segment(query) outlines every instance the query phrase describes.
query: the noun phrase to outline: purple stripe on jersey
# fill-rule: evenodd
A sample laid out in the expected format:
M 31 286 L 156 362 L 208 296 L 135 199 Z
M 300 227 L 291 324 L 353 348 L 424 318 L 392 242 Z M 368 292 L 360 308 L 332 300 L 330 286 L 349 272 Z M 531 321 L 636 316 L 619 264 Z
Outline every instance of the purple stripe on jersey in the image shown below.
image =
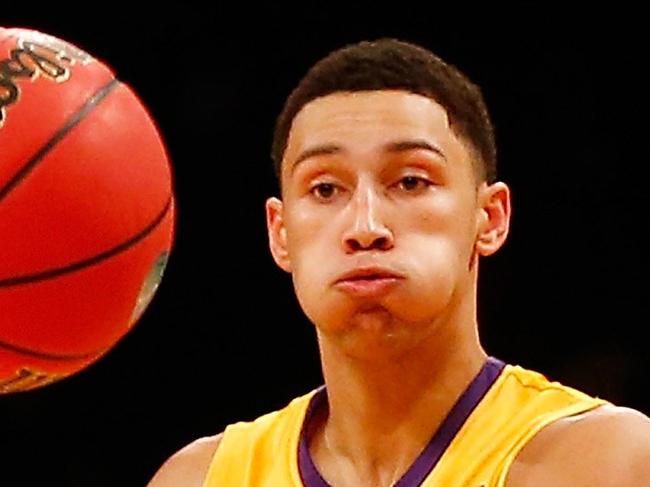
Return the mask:
M 392 487 L 418 487 L 434 468 L 460 429 L 502 372 L 505 363 L 490 356 L 480 371 L 457 401 L 428 444 L 404 475 Z M 331 487 L 323 478 L 318 471 L 310 454 L 307 442 L 307 427 L 315 412 L 324 406 L 327 398 L 326 390 L 323 385 L 313 396 L 308 407 L 300 436 L 298 452 L 298 465 L 302 481 L 305 487 Z
M 326 405 L 327 396 L 325 386 L 321 386 L 310 400 L 301 431 L 298 452 L 298 463 L 301 479 L 305 487 L 331 487 L 321 476 L 316 467 L 309 451 L 307 439 L 307 429 L 315 412 Z

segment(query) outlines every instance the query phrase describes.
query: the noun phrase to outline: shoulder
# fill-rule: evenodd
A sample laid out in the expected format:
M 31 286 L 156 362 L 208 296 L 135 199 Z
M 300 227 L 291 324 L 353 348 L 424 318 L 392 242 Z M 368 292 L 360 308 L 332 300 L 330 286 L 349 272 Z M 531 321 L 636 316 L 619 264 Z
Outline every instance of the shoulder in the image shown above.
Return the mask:
M 161 467 L 150 482 L 147 487 L 176 487 L 180 485 L 187 487 L 200 487 L 202 486 L 211 461 L 223 436 L 223 433 L 217 435 L 198 439 L 180 450 L 170 457 Z
M 230 424 L 226 427 L 225 431 L 217 435 L 196 440 L 173 455 L 162 465 L 147 487 L 202 487 L 209 468 L 220 444 L 222 449 L 220 453 L 221 460 L 232 457 L 245 458 L 253 451 L 257 454 L 264 450 L 273 457 L 287 430 L 300 432 L 303 416 L 310 399 L 317 390 L 314 390 L 289 402 L 284 408 L 264 414 L 251 421 L 242 421 Z M 237 468 L 236 461 L 228 468 Z
M 545 428 L 532 439 L 518 455 L 509 472 L 507 487 L 527 486 L 532 487 L 553 485 L 558 487 L 575 485 L 635 487 L 648 486 L 650 479 L 650 419 L 636 410 L 605 405 L 588 412 L 559 420 Z

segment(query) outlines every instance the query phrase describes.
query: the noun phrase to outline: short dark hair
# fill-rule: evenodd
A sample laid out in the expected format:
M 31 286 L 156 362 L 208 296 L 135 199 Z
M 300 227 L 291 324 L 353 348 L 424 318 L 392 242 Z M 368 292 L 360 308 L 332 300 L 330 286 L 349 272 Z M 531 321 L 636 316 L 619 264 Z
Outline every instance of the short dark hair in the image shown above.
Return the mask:
M 352 92 L 391 89 L 403 90 L 431 98 L 446 109 L 452 127 L 457 135 L 470 144 L 474 154 L 472 158 L 477 180 L 491 183 L 496 180 L 496 145 L 493 127 L 480 89 L 455 67 L 445 62 L 427 49 L 411 43 L 394 39 L 385 38 L 374 41 L 364 41 L 344 47 L 332 52 L 312 67 L 289 96 L 276 122 L 271 154 L 278 180 L 281 186 L 281 166 L 293 120 L 302 107 L 314 99 L 338 92 Z

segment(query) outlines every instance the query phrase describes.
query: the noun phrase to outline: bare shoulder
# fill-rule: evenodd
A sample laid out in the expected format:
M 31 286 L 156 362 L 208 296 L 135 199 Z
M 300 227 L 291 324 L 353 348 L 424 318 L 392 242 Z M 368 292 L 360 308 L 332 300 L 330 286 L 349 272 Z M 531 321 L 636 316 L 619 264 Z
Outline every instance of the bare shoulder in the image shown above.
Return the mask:
M 149 483 L 147 487 L 177 487 L 182 484 L 185 487 L 202 487 L 208 468 L 213 457 L 221 440 L 223 433 L 217 435 L 198 439 L 180 450 L 170 457 L 161 467 Z
M 546 427 L 525 446 L 516 458 L 508 475 L 507 487 L 569 486 L 584 485 L 595 487 L 605 486 L 638 487 L 650 485 L 650 419 L 640 412 L 632 409 L 605 405 L 592 411 L 560 420 Z

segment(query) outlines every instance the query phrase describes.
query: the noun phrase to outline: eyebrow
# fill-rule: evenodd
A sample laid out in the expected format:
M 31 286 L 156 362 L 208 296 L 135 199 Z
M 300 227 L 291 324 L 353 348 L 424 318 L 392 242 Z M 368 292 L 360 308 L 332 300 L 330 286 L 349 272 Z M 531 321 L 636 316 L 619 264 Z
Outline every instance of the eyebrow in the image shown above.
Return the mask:
M 433 153 L 439 156 L 446 162 L 447 160 L 443 152 L 439 147 L 421 139 L 415 139 L 411 140 L 397 141 L 386 144 L 384 148 L 386 152 L 395 153 L 403 152 L 413 150 L 425 150 Z
M 383 147 L 384 152 L 389 153 L 396 153 L 405 152 L 413 150 L 425 150 L 433 153 L 444 160 L 446 162 L 447 160 L 442 150 L 437 146 L 431 143 L 421 139 L 410 139 L 406 140 L 400 140 L 387 143 Z M 291 169 L 291 175 L 299 164 L 308 159 L 319 156 L 336 154 L 344 151 L 343 147 L 335 144 L 322 144 L 305 150 L 298 156 Z

